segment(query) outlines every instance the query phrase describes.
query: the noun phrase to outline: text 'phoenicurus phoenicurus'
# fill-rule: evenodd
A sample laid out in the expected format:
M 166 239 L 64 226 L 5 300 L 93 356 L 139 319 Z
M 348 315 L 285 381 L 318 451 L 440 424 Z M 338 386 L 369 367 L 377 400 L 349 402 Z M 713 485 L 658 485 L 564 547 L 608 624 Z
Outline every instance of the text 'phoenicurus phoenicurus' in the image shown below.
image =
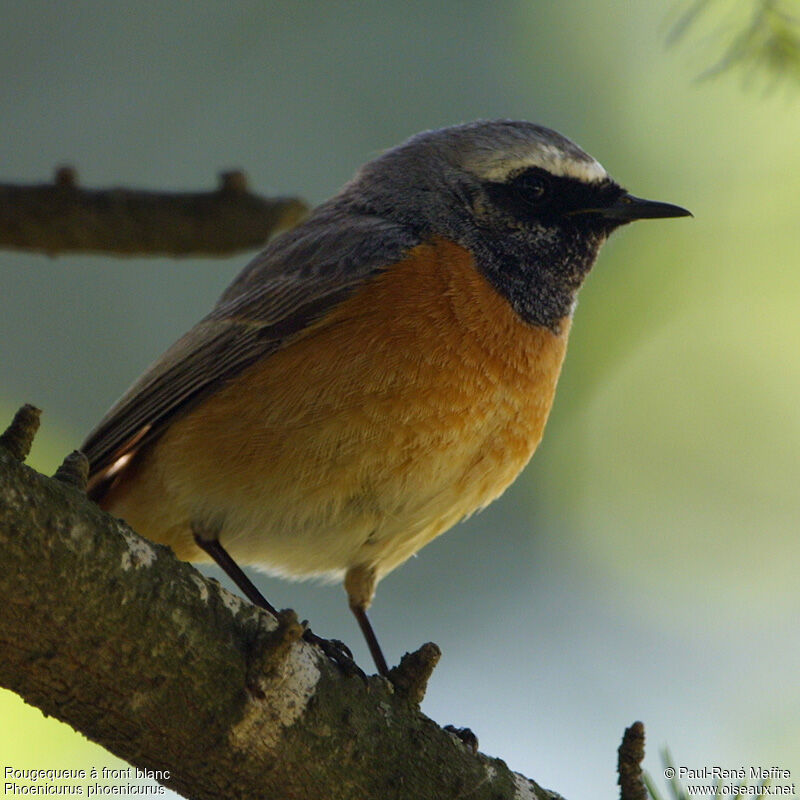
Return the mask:
M 91 463 L 90 495 L 145 536 L 171 546 L 179 557 L 192 561 L 216 560 L 252 601 L 274 611 L 237 565 L 255 564 L 283 576 L 343 578 L 350 605 L 364 633 L 380 673 L 388 669 L 366 614 L 380 579 L 445 530 L 498 497 L 520 472 L 540 442 L 564 356 L 576 295 L 603 242 L 614 229 L 635 219 L 689 216 L 684 208 L 632 197 L 591 157 L 557 132 L 526 122 L 490 120 L 422 133 L 366 164 L 348 185 L 295 228 L 275 238 L 236 278 L 211 312 L 156 361 L 107 414 L 82 446 Z

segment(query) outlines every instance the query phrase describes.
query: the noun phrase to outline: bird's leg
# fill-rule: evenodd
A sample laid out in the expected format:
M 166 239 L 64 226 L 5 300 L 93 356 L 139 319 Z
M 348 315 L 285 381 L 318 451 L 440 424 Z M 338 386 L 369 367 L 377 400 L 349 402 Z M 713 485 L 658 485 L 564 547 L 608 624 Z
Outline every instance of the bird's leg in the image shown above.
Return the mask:
M 278 612 L 266 599 L 217 539 L 204 539 L 195 533 L 195 543 L 210 556 L 234 582 L 243 593 L 253 604 L 266 610 L 277 618 Z
M 217 539 L 205 539 L 196 532 L 194 536 L 196 544 L 214 560 L 253 604 L 264 609 L 274 616 L 278 617 L 278 612 L 266 599 Z M 349 674 L 356 674 L 363 678 L 366 677 L 363 672 L 354 662 L 349 648 L 342 641 L 323 639 L 312 632 L 310 628 L 306 626 L 303 635 L 304 640 L 321 648 L 325 655 L 336 663 Z
M 388 676 L 388 667 L 383 653 L 365 609 L 363 606 L 350 605 L 351 609 L 357 620 L 369 648 L 379 674 L 385 677 Z
M 345 588 L 348 595 L 350 608 L 356 619 L 363 634 L 379 674 L 385 677 L 388 676 L 389 670 L 385 658 L 370 621 L 366 613 L 372 599 L 377 581 L 374 569 L 370 567 L 355 567 L 348 570 L 345 577 Z

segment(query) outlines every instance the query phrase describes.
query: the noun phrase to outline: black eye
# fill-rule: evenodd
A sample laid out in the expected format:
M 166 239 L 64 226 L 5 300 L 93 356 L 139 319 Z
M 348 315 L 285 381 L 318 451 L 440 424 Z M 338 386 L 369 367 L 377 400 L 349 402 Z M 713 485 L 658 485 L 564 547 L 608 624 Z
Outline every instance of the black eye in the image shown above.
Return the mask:
M 513 180 L 512 184 L 514 191 L 518 198 L 527 204 L 534 206 L 540 206 L 545 202 L 549 195 L 550 189 L 550 184 L 547 177 L 538 172 L 527 172 L 523 173 Z

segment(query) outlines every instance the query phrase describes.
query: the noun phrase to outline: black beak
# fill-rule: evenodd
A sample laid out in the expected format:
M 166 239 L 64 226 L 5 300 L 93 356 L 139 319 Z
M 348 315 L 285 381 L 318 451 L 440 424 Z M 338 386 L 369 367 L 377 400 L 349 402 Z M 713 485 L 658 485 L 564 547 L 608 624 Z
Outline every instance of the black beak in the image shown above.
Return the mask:
M 625 193 L 608 206 L 598 208 L 584 209 L 578 213 L 596 213 L 607 219 L 619 222 L 620 224 L 641 219 L 648 219 L 693 216 L 689 211 L 676 205 L 639 198 Z

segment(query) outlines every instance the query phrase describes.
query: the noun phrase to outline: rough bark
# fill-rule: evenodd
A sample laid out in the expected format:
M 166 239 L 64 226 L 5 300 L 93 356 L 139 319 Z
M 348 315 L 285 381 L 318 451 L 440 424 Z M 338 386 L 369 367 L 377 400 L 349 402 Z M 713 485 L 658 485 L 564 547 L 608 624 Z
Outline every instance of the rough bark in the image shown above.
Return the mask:
M 20 463 L 32 435 L 11 432 L 0 448 L 0 683 L 142 770 L 169 770 L 171 789 L 196 800 L 227 798 L 330 798 L 359 800 L 400 798 L 551 799 L 559 797 L 507 768 L 504 762 L 479 753 L 421 713 L 418 704 L 427 672 L 415 680 L 413 665 L 392 683 L 382 678 L 348 676 L 304 640 L 294 612 L 282 612 L 279 620 L 239 599 L 174 556 L 169 549 L 149 542 L 87 500 L 80 487 L 86 475 L 79 455 L 70 456 L 54 478 L 45 477 Z M 35 424 L 35 413 L 19 414 L 18 426 Z
M 237 171 L 222 173 L 217 191 L 175 193 L 139 191 L 128 189 L 89 190 L 78 187 L 74 170 L 66 167 L 57 170 L 53 184 L 31 185 L 0 184 L 0 247 L 41 252 L 51 255 L 68 252 L 100 252 L 120 255 L 217 256 L 261 247 L 275 231 L 295 225 L 308 209 L 300 199 L 289 197 L 265 198 L 249 192 L 244 174 Z

